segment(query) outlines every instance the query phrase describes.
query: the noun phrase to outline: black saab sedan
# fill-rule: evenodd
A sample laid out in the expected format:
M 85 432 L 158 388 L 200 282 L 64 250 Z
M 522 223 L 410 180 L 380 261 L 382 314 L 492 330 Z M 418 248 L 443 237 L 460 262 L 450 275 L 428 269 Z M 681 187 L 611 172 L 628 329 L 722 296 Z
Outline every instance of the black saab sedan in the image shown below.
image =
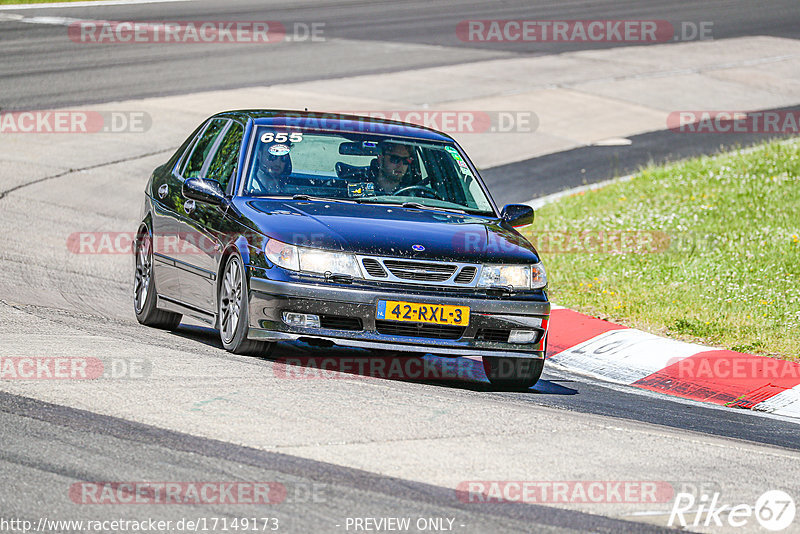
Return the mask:
M 135 245 L 134 308 L 140 324 L 173 330 L 185 314 L 218 328 L 223 346 L 234 353 L 266 353 L 279 341 L 299 340 L 318 346 L 343 346 L 457 357 L 480 356 L 492 384 L 524 389 L 539 380 L 544 362 L 550 307 L 545 270 L 534 247 L 515 230 L 533 222 L 533 209 L 525 205 L 496 206 L 474 165 L 460 146 L 447 134 L 405 123 L 353 116 L 284 111 L 230 111 L 214 115 L 197 128 L 166 163 L 155 170 L 148 182 Z

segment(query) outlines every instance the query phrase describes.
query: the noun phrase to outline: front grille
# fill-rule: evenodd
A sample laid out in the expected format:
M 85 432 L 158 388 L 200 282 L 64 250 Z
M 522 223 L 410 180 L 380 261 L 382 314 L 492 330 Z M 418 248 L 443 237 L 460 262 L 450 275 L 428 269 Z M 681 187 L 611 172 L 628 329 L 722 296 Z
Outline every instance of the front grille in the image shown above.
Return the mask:
M 455 273 L 456 266 L 449 264 L 410 262 L 398 260 L 384 260 L 384 266 L 395 276 L 400 279 L 409 280 L 431 282 L 442 282 L 448 280 Z
M 477 269 L 471 266 L 468 266 L 463 268 L 455 278 L 454 282 L 458 284 L 468 284 L 472 281 L 475 276 Z
M 326 315 L 320 315 L 320 324 L 321 328 L 343 330 L 353 330 L 358 331 L 363 330 L 361 319 L 353 317 Z
M 440 325 L 407 322 L 400 322 L 376 320 L 376 330 L 379 334 L 440 339 L 455 340 L 462 337 L 466 328 L 462 326 Z
M 431 285 L 446 286 L 458 288 L 472 288 L 476 287 L 481 265 L 451 261 L 440 261 L 419 259 L 411 259 L 392 257 L 360 256 L 357 257 L 363 272 L 364 277 L 368 280 L 407 285 Z
M 383 278 L 387 277 L 387 274 L 383 268 L 378 260 L 373 259 L 369 258 L 362 259 L 362 263 L 365 269 L 370 276 L 378 278 Z
M 498 329 L 486 328 L 478 331 L 476 338 L 477 340 L 495 342 L 507 342 L 510 334 L 510 330 L 506 329 Z

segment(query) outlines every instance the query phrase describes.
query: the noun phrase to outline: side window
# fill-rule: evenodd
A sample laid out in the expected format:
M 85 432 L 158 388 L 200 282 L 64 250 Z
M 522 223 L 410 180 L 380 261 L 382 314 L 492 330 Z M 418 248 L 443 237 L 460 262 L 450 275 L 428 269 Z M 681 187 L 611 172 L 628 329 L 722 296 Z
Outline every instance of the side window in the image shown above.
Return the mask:
M 185 165 L 182 174 L 184 179 L 200 177 L 204 162 L 210 151 L 214 145 L 216 139 L 227 123 L 228 119 L 215 119 L 206 129 L 200 138 L 195 144 L 194 148 Z
M 223 190 L 227 190 L 231 177 L 235 174 L 240 153 L 240 149 L 244 130 L 243 126 L 237 122 L 233 122 L 221 142 L 211 162 L 207 172 L 207 178 L 218 180 Z

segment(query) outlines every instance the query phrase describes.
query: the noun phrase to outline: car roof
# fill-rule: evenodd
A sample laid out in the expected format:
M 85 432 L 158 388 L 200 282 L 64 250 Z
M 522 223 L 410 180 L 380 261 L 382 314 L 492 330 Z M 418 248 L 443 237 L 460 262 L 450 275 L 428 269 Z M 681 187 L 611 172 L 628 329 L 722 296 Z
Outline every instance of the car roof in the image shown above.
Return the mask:
M 446 134 L 429 128 L 409 123 L 378 118 L 335 113 L 298 111 L 290 110 L 234 110 L 216 114 L 214 117 L 235 118 L 245 122 L 252 120 L 256 125 L 265 126 L 286 126 L 354 133 L 379 134 L 388 136 L 433 141 L 454 142 L 453 138 Z

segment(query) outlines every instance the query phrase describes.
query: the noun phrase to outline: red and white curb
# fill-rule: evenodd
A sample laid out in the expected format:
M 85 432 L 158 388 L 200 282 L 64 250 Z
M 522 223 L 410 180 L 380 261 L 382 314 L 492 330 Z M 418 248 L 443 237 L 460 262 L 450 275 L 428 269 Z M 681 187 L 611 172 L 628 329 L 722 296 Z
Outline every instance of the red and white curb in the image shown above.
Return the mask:
M 788 361 L 719 349 L 669 339 L 595 318 L 561 307 L 553 306 L 548 335 L 548 362 L 566 370 L 618 383 L 698 401 L 765 412 L 800 419 L 800 364 Z

